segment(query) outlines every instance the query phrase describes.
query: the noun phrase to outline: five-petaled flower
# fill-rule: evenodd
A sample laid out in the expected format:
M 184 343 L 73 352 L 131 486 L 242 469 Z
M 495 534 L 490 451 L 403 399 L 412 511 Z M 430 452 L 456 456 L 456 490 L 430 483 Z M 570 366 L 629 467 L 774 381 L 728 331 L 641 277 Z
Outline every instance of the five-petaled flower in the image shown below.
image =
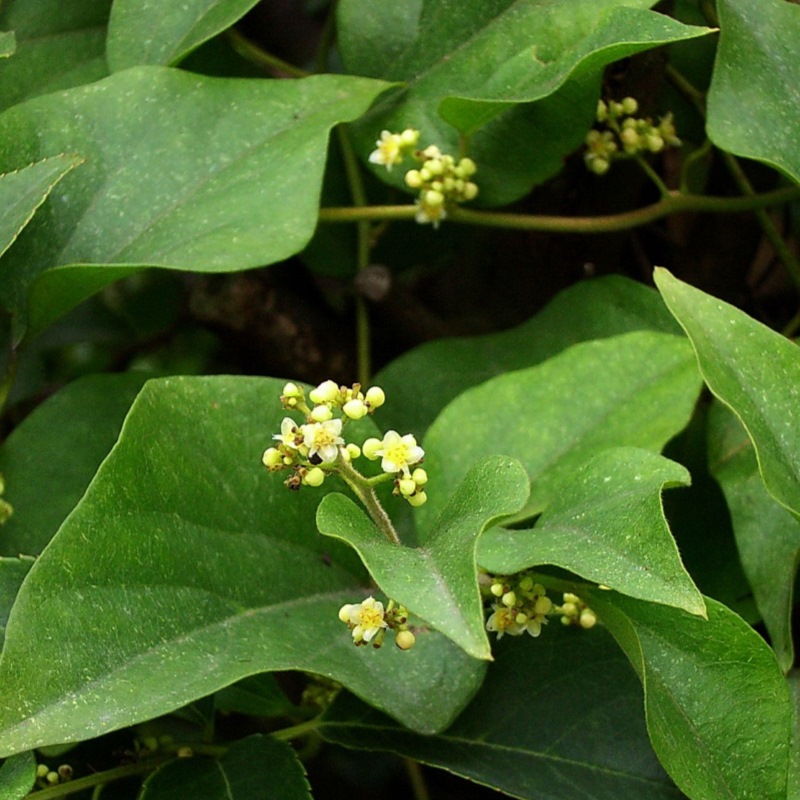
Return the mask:
M 371 596 L 357 604 L 347 604 L 341 607 L 338 618 L 352 628 L 353 641 L 357 644 L 370 642 L 379 631 L 387 627 L 387 623 L 384 616 L 384 608 L 382 603 Z
M 376 149 L 369 155 L 369 162 L 386 166 L 387 170 L 391 171 L 392 166 L 401 162 L 403 157 L 403 143 L 400 134 L 392 133 L 387 130 L 383 130 L 380 139 L 376 141 Z
M 384 472 L 391 473 L 403 472 L 406 476 L 410 474 L 410 466 L 419 463 L 424 457 L 424 450 L 418 446 L 415 438 L 411 433 L 401 437 L 396 431 L 390 430 L 385 435 L 381 443 L 380 448 L 375 450 L 375 455 L 382 457 L 381 466 Z
M 296 449 L 298 445 L 297 439 L 298 427 L 294 420 L 286 416 L 281 422 L 280 433 L 273 435 L 273 439 L 279 441 L 285 445 Z
M 345 442 L 341 435 L 342 425 L 342 420 L 338 418 L 323 422 L 311 423 L 302 426 L 304 437 L 303 443 L 308 449 L 310 458 L 317 456 L 323 463 L 331 463 L 336 461 L 339 451 L 339 445 L 343 446 Z

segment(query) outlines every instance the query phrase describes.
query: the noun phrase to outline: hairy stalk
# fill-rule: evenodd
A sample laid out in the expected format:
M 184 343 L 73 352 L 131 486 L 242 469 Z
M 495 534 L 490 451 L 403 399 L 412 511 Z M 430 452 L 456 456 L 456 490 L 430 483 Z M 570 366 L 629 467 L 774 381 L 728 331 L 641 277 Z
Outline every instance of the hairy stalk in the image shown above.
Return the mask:
M 365 507 L 374 523 L 393 544 L 401 545 L 401 541 L 389 517 L 381 504 L 368 480 L 340 456 L 337 462 L 337 474 L 345 481 Z

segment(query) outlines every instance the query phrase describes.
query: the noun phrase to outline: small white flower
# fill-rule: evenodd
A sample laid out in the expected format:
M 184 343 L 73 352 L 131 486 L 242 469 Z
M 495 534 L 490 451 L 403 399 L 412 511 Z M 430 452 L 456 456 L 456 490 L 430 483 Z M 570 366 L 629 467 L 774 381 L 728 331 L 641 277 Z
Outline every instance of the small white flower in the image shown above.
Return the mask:
M 384 472 L 391 473 L 402 472 L 407 476 L 410 472 L 409 467 L 421 461 L 424 456 L 424 450 L 418 446 L 415 438 L 411 433 L 401 437 L 396 431 L 390 430 L 385 435 L 381 443 L 381 448 L 374 451 L 375 455 L 383 458 L 381 466 Z
M 304 424 L 301 428 L 304 436 L 303 443 L 309 450 L 309 457 L 318 456 L 324 463 L 330 463 L 336 460 L 339 450 L 339 446 L 346 444 L 341 436 L 342 419 L 333 419 L 324 422 Z
M 280 430 L 280 434 L 273 435 L 273 439 L 279 441 L 285 445 L 296 449 L 297 447 L 296 439 L 298 428 L 296 422 L 290 418 L 287 417 L 282 420 Z
M 382 629 L 387 627 L 384 615 L 384 605 L 370 596 L 361 603 L 343 605 L 339 612 L 339 619 L 349 625 L 352 629 L 352 635 L 355 643 L 368 642 Z
M 392 166 L 401 162 L 403 157 L 402 151 L 404 143 L 401 134 L 394 134 L 387 130 L 383 130 L 380 139 L 376 141 L 376 149 L 369 155 L 369 162 L 386 166 L 387 171 L 391 171 Z

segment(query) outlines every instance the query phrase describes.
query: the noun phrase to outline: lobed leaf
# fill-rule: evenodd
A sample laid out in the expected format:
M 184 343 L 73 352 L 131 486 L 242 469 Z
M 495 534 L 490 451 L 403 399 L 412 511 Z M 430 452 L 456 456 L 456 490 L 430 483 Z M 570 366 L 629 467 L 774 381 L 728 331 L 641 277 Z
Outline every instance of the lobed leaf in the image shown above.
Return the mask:
M 149 776 L 143 786 L 138 800 L 246 800 L 268 796 L 277 800 L 310 800 L 311 796 L 303 765 L 290 745 L 273 737 L 256 734 L 233 743 L 221 757 L 212 759 L 179 758 L 164 765 Z
M 14 167 L 54 153 L 80 152 L 88 163 L 61 182 L 7 257 L 5 284 L 0 299 L 7 308 L 22 314 L 30 291 L 30 327 L 37 332 L 81 300 L 116 279 L 148 266 L 211 272 L 237 270 L 272 263 L 300 251 L 314 231 L 329 128 L 360 115 L 387 84 L 367 79 L 326 75 L 295 81 L 262 81 L 210 78 L 159 67 L 136 67 L 94 84 L 32 100 L 0 114 L 0 167 Z
M 717 9 L 720 26 L 720 39 L 708 99 L 707 134 L 717 146 L 738 155 L 756 159 L 779 169 L 795 181 L 800 182 L 800 149 L 796 134 L 800 121 L 800 67 L 795 49 L 800 35 L 800 9 L 796 4 L 782 0 L 718 0 Z
M 734 411 L 743 424 L 754 444 L 760 470 L 767 490 L 780 503 L 796 515 L 800 514 L 800 351 L 794 343 L 749 317 L 745 313 L 678 280 L 662 267 L 655 270 L 655 281 L 669 309 L 684 329 L 694 348 L 701 373 L 712 392 Z
M 504 637 L 494 648 L 496 660 L 490 665 L 483 685 L 475 698 L 449 729 L 436 736 L 424 737 L 407 730 L 348 695 L 340 696 L 324 717 L 320 732 L 325 738 L 347 747 L 386 750 L 441 768 L 518 798 L 572 800 L 678 800 L 682 795 L 667 778 L 648 743 L 642 711 L 642 694 L 633 671 L 606 631 L 600 628 L 587 632 L 555 625 L 545 629 L 540 639 Z
M 705 617 L 705 604 L 682 562 L 663 511 L 660 494 L 665 487 L 689 484 L 690 478 L 685 468 L 652 452 L 633 448 L 612 448 L 597 455 L 564 482 L 534 528 L 527 530 L 492 529 L 481 537 L 477 558 L 482 567 L 493 574 L 512 574 L 528 568 L 546 564 L 558 566 L 591 581 L 605 585 L 629 596 L 686 610 Z
M 475 550 L 479 535 L 501 517 L 518 511 L 528 496 L 528 481 L 522 466 L 512 459 L 496 456 L 480 462 L 473 467 L 450 498 L 430 532 L 422 539 L 419 547 L 407 547 L 390 542 L 361 509 L 345 496 L 337 494 L 328 495 L 320 505 L 316 521 L 322 534 L 338 538 L 354 547 L 377 584 L 385 594 L 434 627 L 475 658 L 490 659 L 491 653 L 484 625 L 483 604 L 479 592 Z
M 688 422 L 701 384 L 688 347 L 677 337 L 667 334 L 643 331 L 576 345 L 537 366 L 501 375 L 461 394 L 443 410 L 425 436 L 426 468 L 436 478 L 438 491 L 429 493 L 429 502 L 416 513 L 420 529 L 425 530 L 443 505 L 441 498 L 447 496 L 473 463 L 490 453 L 503 453 L 521 461 L 532 482 L 531 496 L 521 518 L 528 518 L 543 511 L 567 476 L 601 451 L 614 446 L 634 446 L 657 451 Z
M 108 28 L 107 55 L 110 71 L 115 72 L 138 65 L 174 65 L 200 45 L 231 26 L 255 5 L 258 0 L 192 0 L 178 4 L 165 4 L 156 0 L 116 0 L 112 7 Z
M 341 605 L 365 594 L 365 575 L 351 550 L 316 534 L 313 517 L 320 491 L 287 492 L 259 463 L 260 455 L 284 414 L 275 401 L 283 384 L 275 379 L 219 378 L 171 378 L 149 382 L 134 402 L 119 439 L 84 496 L 28 574 L 10 616 L 0 666 L 0 756 L 43 745 L 80 740 L 168 712 L 246 677 L 264 671 L 302 669 L 331 677 L 416 730 L 432 732 L 446 726 L 474 693 L 483 675 L 483 666 L 433 631 L 410 652 L 356 648 L 336 614 Z M 42 630 L 58 659 L 41 658 Z
M 791 623 L 795 579 L 800 558 L 800 520 L 773 499 L 766 490 L 762 481 L 752 443 L 733 412 L 718 402 L 712 406 L 708 423 L 709 451 L 708 456 L 712 472 L 722 488 L 728 505 L 741 562 L 781 666 L 785 673 L 791 668 L 794 658 Z
M 594 589 L 581 595 L 598 614 L 625 651 L 641 679 L 645 690 L 645 706 L 649 736 L 661 763 L 679 787 L 694 800 L 740 800 L 757 797 L 764 800 L 784 800 L 786 796 L 791 710 L 786 685 L 769 648 L 753 629 L 723 605 L 706 597 L 708 621 L 664 605 L 645 603 Z

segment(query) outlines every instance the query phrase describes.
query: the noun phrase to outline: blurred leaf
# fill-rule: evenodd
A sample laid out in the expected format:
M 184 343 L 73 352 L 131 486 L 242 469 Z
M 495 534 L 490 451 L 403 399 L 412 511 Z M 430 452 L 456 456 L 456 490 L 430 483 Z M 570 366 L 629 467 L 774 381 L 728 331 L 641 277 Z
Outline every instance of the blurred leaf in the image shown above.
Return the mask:
M 682 796 L 663 772 L 648 742 L 642 711 L 642 692 L 631 669 L 607 632 L 600 628 L 585 632 L 553 624 L 539 639 L 506 637 L 494 645 L 496 660 L 490 665 L 485 682 L 473 701 L 446 732 L 427 738 L 406 730 L 349 695 L 340 696 L 325 716 L 320 731 L 325 738 L 348 747 L 387 750 L 441 768 L 519 798 L 571 800 L 677 800 Z
M 0 557 L 0 647 L 1 647 L 10 610 L 14 602 L 23 581 L 34 562 L 33 557 L 23 556 L 19 558 L 12 558 Z
M 321 533 L 341 539 L 354 547 L 382 591 L 389 597 L 429 623 L 475 658 L 490 659 L 491 654 L 484 624 L 483 604 L 479 593 L 475 550 L 479 535 L 499 518 L 517 512 L 525 502 L 529 487 L 527 477 L 519 462 L 503 457 L 495 457 L 481 461 L 472 468 L 450 498 L 428 535 L 420 538 L 420 547 L 407 547 L 390 542 L 358 506 L 342 494 L 331 494 L 320 504 L 317 521 Z
M 295 708 L 281 689 L 273 675 L 269 673 L 263 673 L 245 678 L 217 692 L 215 696 L 215 708 L 220 711 L 229 712 L 265 717 L 278 717 L 289 713 Z
M 0 58 L 6 58 L 12 56 L 16 49 L 16 40 L 14 32 L 0 32 Z
M 532 530 L 492 529 L 481 538 L 478 551 L 478 563 L 493 574 L 512 574 L 528 568 L 546 564 L 554 565 L 633 597 L 685 609 L 690 613 L 706 616 L 703 599 L 683 565 L 663 512 L 660 494 L 665 487 L 687 485 L 691 478 L 684 467 L 651 452 L 632 448 L 614 448 L 603 451 L 567 479 L 559 488 L 553 500 Z
M 2 300 L 7 308 L 21 313 L 30 290 L 30 327 L 36 332 L 101 287 L 148 265 L 205 272 L 238 270 L 272 263 L 302 250 L 314 230 L 329 128 L 338 122 L 358 116 L 387 84 L 344 76 L 324 75 L 296 81 L 262 81 L 208 78 L 161 67 L 138 67 L 114 75 L 97 84 L 39 98 L 6 111 L 0 118 L 0 165 L 13 167 L 55 152 L 80 152 L 88 163 L 61 182 L 8 255 Z
M 481 683 L 484 667 L 434 631 L 420 637 L 413 650 L 356 648 L 337 614 L 342 604 L 364 596 L 366 576 L 352 550 L 317 534 L 313 516 L 322 490 L 287 491 L 260 464 L 260 453 L 285 414 L 276 401 L 284 381 L 239 377 L 157 379 L 144 386 L 127 417 L 119 439 L 84 496 L 29 573 L 10 615 L 0 667 L 0 683 L 4 688 L 0 714 L 1 756 L 48 743 L 81 740 L 169 712 L 247 676 L 266 671 L 300 669 L 331 677 L 413 729 L 432 733 L 448 725 Z M 39 633 L 44 629 L 57 659 L 43 659 Z
M 106 25 L 112 0 L 70 0 L 66 3 L 61 0 L 4 0 L 0 14 L 0 28 L 12 30 L 16 36 L 17 47 L 14 57 L 0 64 L 0 111 L 23 100 L 43 94 L 96 81 L 108 74 L 105 56 Z M 51 152 L 43 155 L 55 155 Z
M 459 132 L 444 120 L 463 127 L 470 136 L 469 154 L 479 165 L 480 202 L 492 205 L 509 203 L 561 169 L 564 156 L 580 144 L 594 114 L 604 65 L 661 42 L 706 33 L 706 29 L 691 28 L 648 11 L 653 0 L 573 0 L 568 4 L 479 0 L 460 3 L 457 15 L 451 6 L 430 0 L 397 5 L 389 0 L 343 0 L 338 7 L 339 40 L 343 61 L 348 72 L 406 82 L 406 87 L 386 95 L 355 127 L 359 152 L 366 158 L 382 129 L 401 130 L 410 126 L 421 130 L 423 144 L 435 144 L 451 154 L 459 151 Z M 402 172 L 381 177 L 404 189 Z M 540 108 L 529 103 L 534 100 L 542 101 Z
M 759 473 L 755 452 L 749 438 L 734 414 L 720 403 L 714 403 L 709 418 L 709 460 L 713 474 L 719 482 L 726 497 L 731 516 L 742 565 L 753 591 L 757 605 L 771 638 L 779 662 L 785 673 L 791 668 L 794 658 L 791 624 L 795 577 L 800 556 L 800 521 L 769 495 Z
M 100 465 L 116 441 L 128 410 L 148 376 L 139 372 L 119 375 L 95 375 L 73 382 L 43 403 L 16 428 L 0 448 L 0 469 L 6 480 L 7 494 L 15 509 L 15 514 L 3 528 L 0 537 L 0 554 L 11 555 L 40 553 L 81 498 Z
M 800 38 L 800 7 L 795 3 L 782 0 L 717 0 L 717 11 L 721 30 L 718 52 L 708 96 L 708 135 L 717 146 L 738 155 L 762 161 L 782 171 L 800 183 L 800 145 L 796 134 L 800 123 L 800 62 L 797 57 L 797 43 Z
M 790 756 L 790 762 L 787 800 L 798 800 L 800 796 L 800 672 L 794 670 L 787 678 L 792 707 L 794 711 L 793 717 L 792 746 Z
M 420 530 L 425 530 L 470 466 L 488 454 L 501 453 L 521 460 L 532 482 L 531 496 L 520 518 L 528 518 L 544 510 L 568 475 L 606 448 L 628 446 L 658 451 L 688 423 L 701 383 L 690 350 L 680 338 L 667 334 L 644 331 L 578 344 L 533 368 L 503 374 L 461 394 L 444 409 L 425 436 L 426 469 L 434 479 L 427 504 L 416 511 Z
M 800 515 L 800 406 L 797 395 L 800 384 L 800 349 L 791 341 L 749 317 L 745 313 L 678 280 L 662 267 L 655 270 L 655 281 L 669 309 L 684 328 L 695 350 L 702 375 L 712 392 L 734 411 L 745 427 L 755 447 L 760 469 L 766 488 L 773 497 L 796 515 Z
M 467 389 L 501 373 L 535 365 L 579 342 L 609 337 L 638 330 L 650 330 L 679 334 L 681 330 L 655 291 L 621 276 L 608 276 L 577 283 L 562 292 L 530 320 L 508 331 L 470 338 L 454 337 L 423 344 L 392 362 L 376 376 L 375 382 L 383 387 L 391 401 L 381 409 L 381 418 L 389 428 L 410 430 L 419 438 L 446 404 Z
M 70 171 L 83 162 L 81 156 L 62 154 L 14 171 L 0 175 L 0 257 L 12 245 L 20 232 L 31 219 L 36 211 L 46 199 L 55 184 Z
M 678 786 L 693 800 L 746 800 L 784 800 L 786 794 L 791 712 L 786 685 L 769 647 L 748 625 L 726 607 L 707 598 L 708 621 L 664 605 L 645 603 L 595 589 L 581 594 L 615 636 L 639 674 L 645 688 L 645 708 L 650 739 L 661 762 Z
M 36 776 L 36 761 L 33 753 L 29 751 L 14 756 L 6 760 L 0 767 L 0 800 L 21 800 L 33 789 Z
M 115 0 L 109 20 L 107 48 L 108 63 L 112 73 L 138 65 L 173 65 L 197 47 L 232 25 L 256 4 L 258 0 L 190 0 L 179 3 L 164 3 L 157 0 Z
M 179 758 L 164 765 L 146 779 L 138 800 L 254 800 L 268 797 L 272 800 L 310 800 L 311 796 L 304 769 L 295 752 L 289 744 L 268 736 L 257 734 L 236 742 L 219 758 Z

